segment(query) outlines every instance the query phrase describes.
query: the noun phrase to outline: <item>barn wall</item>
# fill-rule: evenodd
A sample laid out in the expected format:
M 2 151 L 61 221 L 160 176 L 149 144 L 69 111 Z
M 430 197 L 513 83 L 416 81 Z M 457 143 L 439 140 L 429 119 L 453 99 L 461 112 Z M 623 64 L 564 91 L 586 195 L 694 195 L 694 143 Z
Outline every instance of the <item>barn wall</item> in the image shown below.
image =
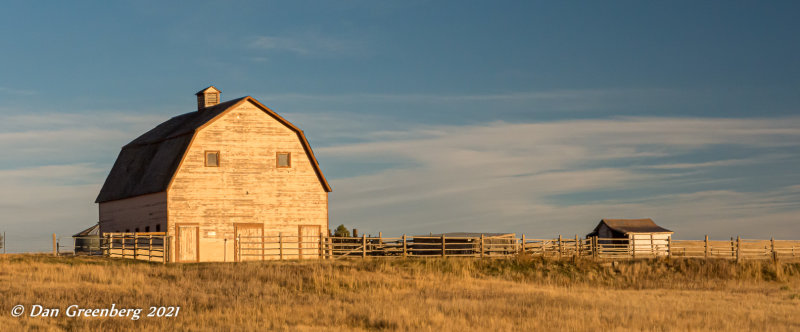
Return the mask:
M 100 232 L 124 232 L 128 230 L 133 233 L 138 226 L 140 232 L 145 232 L 145 227 L 150 226 L 150 231 L 154 232 L 157 224 L 161 224 L 161 230 L 166 232 L 167 220 L 167 207 L 166 192 L 162 192 L 113 201 L 105 202 L 99 204 L 99 218 Z
M 223 252 L 228 251 L 224 260 L 230 261 L 234 260 L 234 223 L 250 223 L 263 225 L 265 236 L 298 236 L 298 225 L 317 225 L 321 231 L 327 233 L 328 226 L 327 211 L 328 196 L 315 172 L 310 159 L 305 152 L 297 134 L 249 102 L 245 102 L 202 129 L 197 133 L 183 160 L 168 191 L 169 227 L 173 234 L 176 223 L 198 223 L 200 228 L 200 261 L 223 261 Z M 206 150 L 220 152 L 220 167 L 206 167 L 204 161 Z M 276 152 L 291 152 L 291 168 L 276 168 Z

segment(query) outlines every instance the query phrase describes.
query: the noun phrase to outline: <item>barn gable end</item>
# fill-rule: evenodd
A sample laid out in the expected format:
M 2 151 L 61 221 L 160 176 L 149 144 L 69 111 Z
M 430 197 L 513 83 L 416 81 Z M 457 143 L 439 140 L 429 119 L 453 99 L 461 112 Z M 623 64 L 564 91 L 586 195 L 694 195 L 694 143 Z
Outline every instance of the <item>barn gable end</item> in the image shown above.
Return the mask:
M 219 261 L 248 259 L 234 256 L 234 240 L 244 236 L 289 236 L 320 237 L 328 228 L 328 194 L 331 190 L 304 134 L 301 130 L 250 96 L 214 104 L 220 91 L 212 86 L 198 93 L 198 101 L 213 93 L 215 98 L 203 100 L 198 110 L 175 117 L 160 124 L 123 147 L 98 196 L 100 232 L 167 232 L 170 261 Z M 288 255 L 294 250 L 304 255 L 318 251 L 302 249 L 296 245 L 294 249 L 286 247 Z

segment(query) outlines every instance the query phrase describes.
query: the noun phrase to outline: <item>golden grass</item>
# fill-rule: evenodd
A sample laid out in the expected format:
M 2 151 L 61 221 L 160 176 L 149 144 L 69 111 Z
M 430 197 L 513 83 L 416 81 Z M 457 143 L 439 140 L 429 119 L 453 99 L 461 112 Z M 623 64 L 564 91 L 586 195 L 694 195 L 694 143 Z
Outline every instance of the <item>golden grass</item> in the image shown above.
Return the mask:
M 619 262 L 614 264 L 581 260 L 575 262 L 542 260 L 526 257 L 498 260 L 460 259 L 437 259 L 325 261 L 176 264 L 166 265 L 102 258 L 56 258 L 40 255 L 0 255 L 0 330 L 124 330 L 133 329 L 210 331 L 215 330 L 431 330 L 542 330 L 549 329 L 586 330 L 800 330 L 800 263 L 743 262 L 690 260 Z M 72 303 L 89 308 L 107 308 L 113 303 L 126 307 L 181 306 L 178 318 L 142 318 L 136 321 L 125 318 L 66 318 L 63 309 Z M 62 309 L 61 318 L 11 317 L 10 310 L 17 303 L 29 307 L 34 304 Z

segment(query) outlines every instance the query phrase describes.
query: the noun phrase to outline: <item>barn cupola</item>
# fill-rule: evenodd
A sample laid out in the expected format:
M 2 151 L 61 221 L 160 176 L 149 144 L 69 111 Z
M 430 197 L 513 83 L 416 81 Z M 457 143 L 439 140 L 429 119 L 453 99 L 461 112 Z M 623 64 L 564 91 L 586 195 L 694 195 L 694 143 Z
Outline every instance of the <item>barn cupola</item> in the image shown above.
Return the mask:
M 198 110 L 201 110 L 207 107 L 214 106 L 220 102 L 220 90 L 219 90 L 213 86 L 210 86 L 196 93 L 198 105 Z

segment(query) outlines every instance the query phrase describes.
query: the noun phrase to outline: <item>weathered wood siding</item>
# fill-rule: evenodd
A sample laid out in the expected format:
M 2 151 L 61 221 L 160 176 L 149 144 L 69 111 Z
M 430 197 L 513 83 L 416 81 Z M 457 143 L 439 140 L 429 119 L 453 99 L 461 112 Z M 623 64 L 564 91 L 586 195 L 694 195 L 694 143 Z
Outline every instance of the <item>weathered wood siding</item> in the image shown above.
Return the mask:
M 201 261 L 222 261 L 225 252 L 224 260 L 234 261 L 234 223 L 263 224 L 265 236 L 298 236 L 300 225 L 319 225 L 321 231 L 327 232 L 328 226 L 327 211 L 328 197 L 296 133 L 251 103 L 246 102 L 236 108 L 230 110 L 197 132 L 167 193 L 169 230 L 173 235 L 175 223 L 198 223 L 200 227 L 200 246 L 199 253 Z M 220 151 L 219 167 L 205 167 L 205 151 Z M 291 168 L 277 168 L 276 152 L 291 152 Z
M 145 232 L 145 227 L 149 226 L 151 232 L 156 232 L 156 225 L 160 225 L 162 231 L 166 231 L 167 221 L 167 197 L 166 192 L 162 192 L 101 203 L 99 205 L 99 218 L 100 232 L 123 232 L 127 231 L 134 232 L 138 227 L 140 232 Z
M 628 236 L 631 243 L 636 254 L 647 254 L 668 255 L 668 247 L 671 234 L 663 233 L 635 233 Z

